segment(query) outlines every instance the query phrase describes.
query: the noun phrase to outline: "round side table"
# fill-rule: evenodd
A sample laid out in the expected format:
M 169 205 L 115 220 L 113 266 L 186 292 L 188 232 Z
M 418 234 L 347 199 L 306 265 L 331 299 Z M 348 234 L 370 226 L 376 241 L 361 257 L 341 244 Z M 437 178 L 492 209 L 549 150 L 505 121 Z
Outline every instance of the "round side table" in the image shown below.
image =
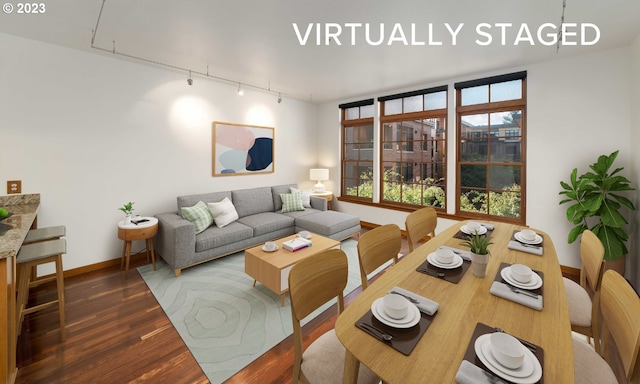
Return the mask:
M 121 259 L 121 270 L 125 266 L 125 278 L 127 278 L 131 253 L 131 242 L 137 240 L 145 240 L 146 245 L 147 259 L 148 261 L 150 253 L 154 270 L 156 270 L 155 261 L 155 255 L 153 243 L 153 237 L 157 234 L 158 228 L 158 220 L 154 217 L 140 217 L 135 220 L 147 220 L 149 221 L 135 223 L 133 222 L 127 224 L 123 221 L 118 222 L 118 238 L 124 241 Z
M 330 191 L 327 191 L 323 192 L 312 192 L 310 196 L 323 198 L 327 200 L 327 206 L 329 210 L 331 209 L 330 204 L 330 203 L 333 199 L 333 193 Z

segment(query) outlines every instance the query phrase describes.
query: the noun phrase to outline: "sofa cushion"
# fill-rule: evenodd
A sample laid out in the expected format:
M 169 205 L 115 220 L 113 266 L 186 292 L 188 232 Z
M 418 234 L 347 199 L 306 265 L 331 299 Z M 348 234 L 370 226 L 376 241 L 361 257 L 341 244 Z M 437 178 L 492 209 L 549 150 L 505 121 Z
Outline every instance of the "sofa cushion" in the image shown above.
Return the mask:
M 317 213 L 306 215 L 296 218 L 296 226 L 317 234 L 327 237 L 331 235 L 348 229 L 360 225 L 359 217 L 335 211 L 321 211 Z
M 195 252 L 200 252 L 204 251 L 236 242 L 251 238 L 253 235 L 253 229 L 236 221 L 222 228 L 218 228 L 217 226 L 211 226 L 200 234 L 196 236 Z
M 221 228 L 231 223 L 239 218 L 238 214 L 234 206 L 230 200 L 226 196 L 222 201 L 213 203 L 207 203 L 208 207 L 212 214 L 215 223 L 218 228 Z
M 240 218 L 258 213 L 269 212 L 274 212 L 273 195 L 272 197 L 271 187 L 259 187 L 261 188 L 256 188 L 232 191 L 232 201 L 237 211 Z
M 243 217 L 242 217 L 237 221 L 253 229 L 253 237 L 258 236 L 279 230 L 290 228 L 293 232 L 294 226 L 294 218 L 278 213 L 268 212 L 261 213 Z
M 190 195 L 182 196 L 177 197 L 177 201 L 178 211 L 180 211 L 182 207 L 190 207 L 196 204 L 197 202 L 202 201 L 206 203 L 211 202 L 218 202 L 222 200 L 226 197 L 231 199 L 231 191 L 226 191 L 224 192 L 218 192 L 199 194 Z
M 284 213 L 295 211 L 301 211 L 306 210 L 302 204 L 302 192 L 296 192 L 294 193 L 284 193 L 280 194 L 282 202 L 282 208 L 281 212 Z
M 181 208 L 181 216 L 185 219 L 193 223 L 195 227 L 195 232 L 197 235 L 213 224 L 213 216 L 206 203 L 200 201 L 191 207 L 185 207 Z

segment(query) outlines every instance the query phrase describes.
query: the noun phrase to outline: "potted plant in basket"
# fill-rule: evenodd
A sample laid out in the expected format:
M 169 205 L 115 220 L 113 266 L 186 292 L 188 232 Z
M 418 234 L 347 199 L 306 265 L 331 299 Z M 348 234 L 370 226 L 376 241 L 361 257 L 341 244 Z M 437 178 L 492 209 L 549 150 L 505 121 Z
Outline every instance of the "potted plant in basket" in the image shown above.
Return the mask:
M 624 206 L 631 210 L 635 210 L 633 203 L 619 192 L 635 190 L 630 185 L 630 181 L 625 177 L 618 174 L 624 167 L 620 167 L 610 171 L 619 151 L 615 151 L 608 156 L 603 155 L 598 158 L 597 162 L 589 166 L 591 171 L 578 176 L 576 167 L 571 173 L 569 182 L 560 182 L 563 189 L 559 194 L 566 197 L 559 204 L 571 203 L 566 212 L 567 219 L 576 226 L 570 232 L 568 236 L 568 242 L 573 243 L 584 230 L 589 229 L 601 240 L 605 250 L 604 259 L 609 262 L 619 260 L 620 267 L 615 268 L 624 275 L 624 257 L 628 252 L 625 242 L 629 238 L 623 227 L 628 222 L 620 211 Z
M 131 222 L 131 216 L 134 209 L 133 206 L 134 202 L 128 202 L 118 209 L 121 211 L 125 213 L 125 224 L 130 224 Z
M 489 245 L 493 244 L 491 236 L 485 235 L 481 235 L 477 232 L 469 236 L 469 240 L 462 242 L 461 245 L 466 246 L 470 248 L 472 269 L 473 275 L 477 277 L 484 277 L 486 273 L 486 269 L 490 254 L 488 247 Z

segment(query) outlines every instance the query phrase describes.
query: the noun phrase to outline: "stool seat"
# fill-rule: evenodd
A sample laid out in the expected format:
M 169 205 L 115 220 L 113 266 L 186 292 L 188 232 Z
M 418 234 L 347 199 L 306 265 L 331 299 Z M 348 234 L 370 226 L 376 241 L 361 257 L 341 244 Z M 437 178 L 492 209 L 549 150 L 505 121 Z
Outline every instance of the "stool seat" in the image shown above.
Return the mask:
M 32 243 L 42 241 L 48 240 L 57 239 L 66 235 L 66 227 L 62 225 L 56 226 L 41 228 L 30 230 L 28 232 L 23 243 L 24 244 Z
M 66 239 L 56 239 L 58 240 L 47 241 L 23 245 L 20 249 L 17 255 L 16 262 L 18 264 L 62 254 L 66 253 Z
M 59 313 L 62 340 L 66 340 L 65 315 L 65 308 L 64 285 L 62 261 L 62 254 L 66 253 L 66 239 L 57 239 L 55 240 L 43 241 L 22 245 L 17 254 L 16 261 L 18 276 L 17 317 L 18 322 L 16 332 L 16 338 L 21 332 L 23 322 L 25 315 L 38 311 L 57 304 Z M 56 281 L 57 293 L 57 298 L 53 300 L 30 307 L 28 307 L 29 291 L 30 287 L 45 283 L 50 281 Z M 37 265 L 55 262 L 56 273 L 52 276 L 33 280 L 37 274 Z

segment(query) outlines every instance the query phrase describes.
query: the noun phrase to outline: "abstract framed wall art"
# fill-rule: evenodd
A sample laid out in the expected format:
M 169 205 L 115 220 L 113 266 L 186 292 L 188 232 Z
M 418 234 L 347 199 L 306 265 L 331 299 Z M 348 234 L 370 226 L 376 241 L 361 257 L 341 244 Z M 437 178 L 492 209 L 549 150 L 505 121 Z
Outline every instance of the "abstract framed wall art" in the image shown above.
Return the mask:
M 214 121 L 212 141 L 213 151 L 212 162 L 213 176 L 225 176 L 270 173 L 274 173 L 274 128 L 221 122 Z

